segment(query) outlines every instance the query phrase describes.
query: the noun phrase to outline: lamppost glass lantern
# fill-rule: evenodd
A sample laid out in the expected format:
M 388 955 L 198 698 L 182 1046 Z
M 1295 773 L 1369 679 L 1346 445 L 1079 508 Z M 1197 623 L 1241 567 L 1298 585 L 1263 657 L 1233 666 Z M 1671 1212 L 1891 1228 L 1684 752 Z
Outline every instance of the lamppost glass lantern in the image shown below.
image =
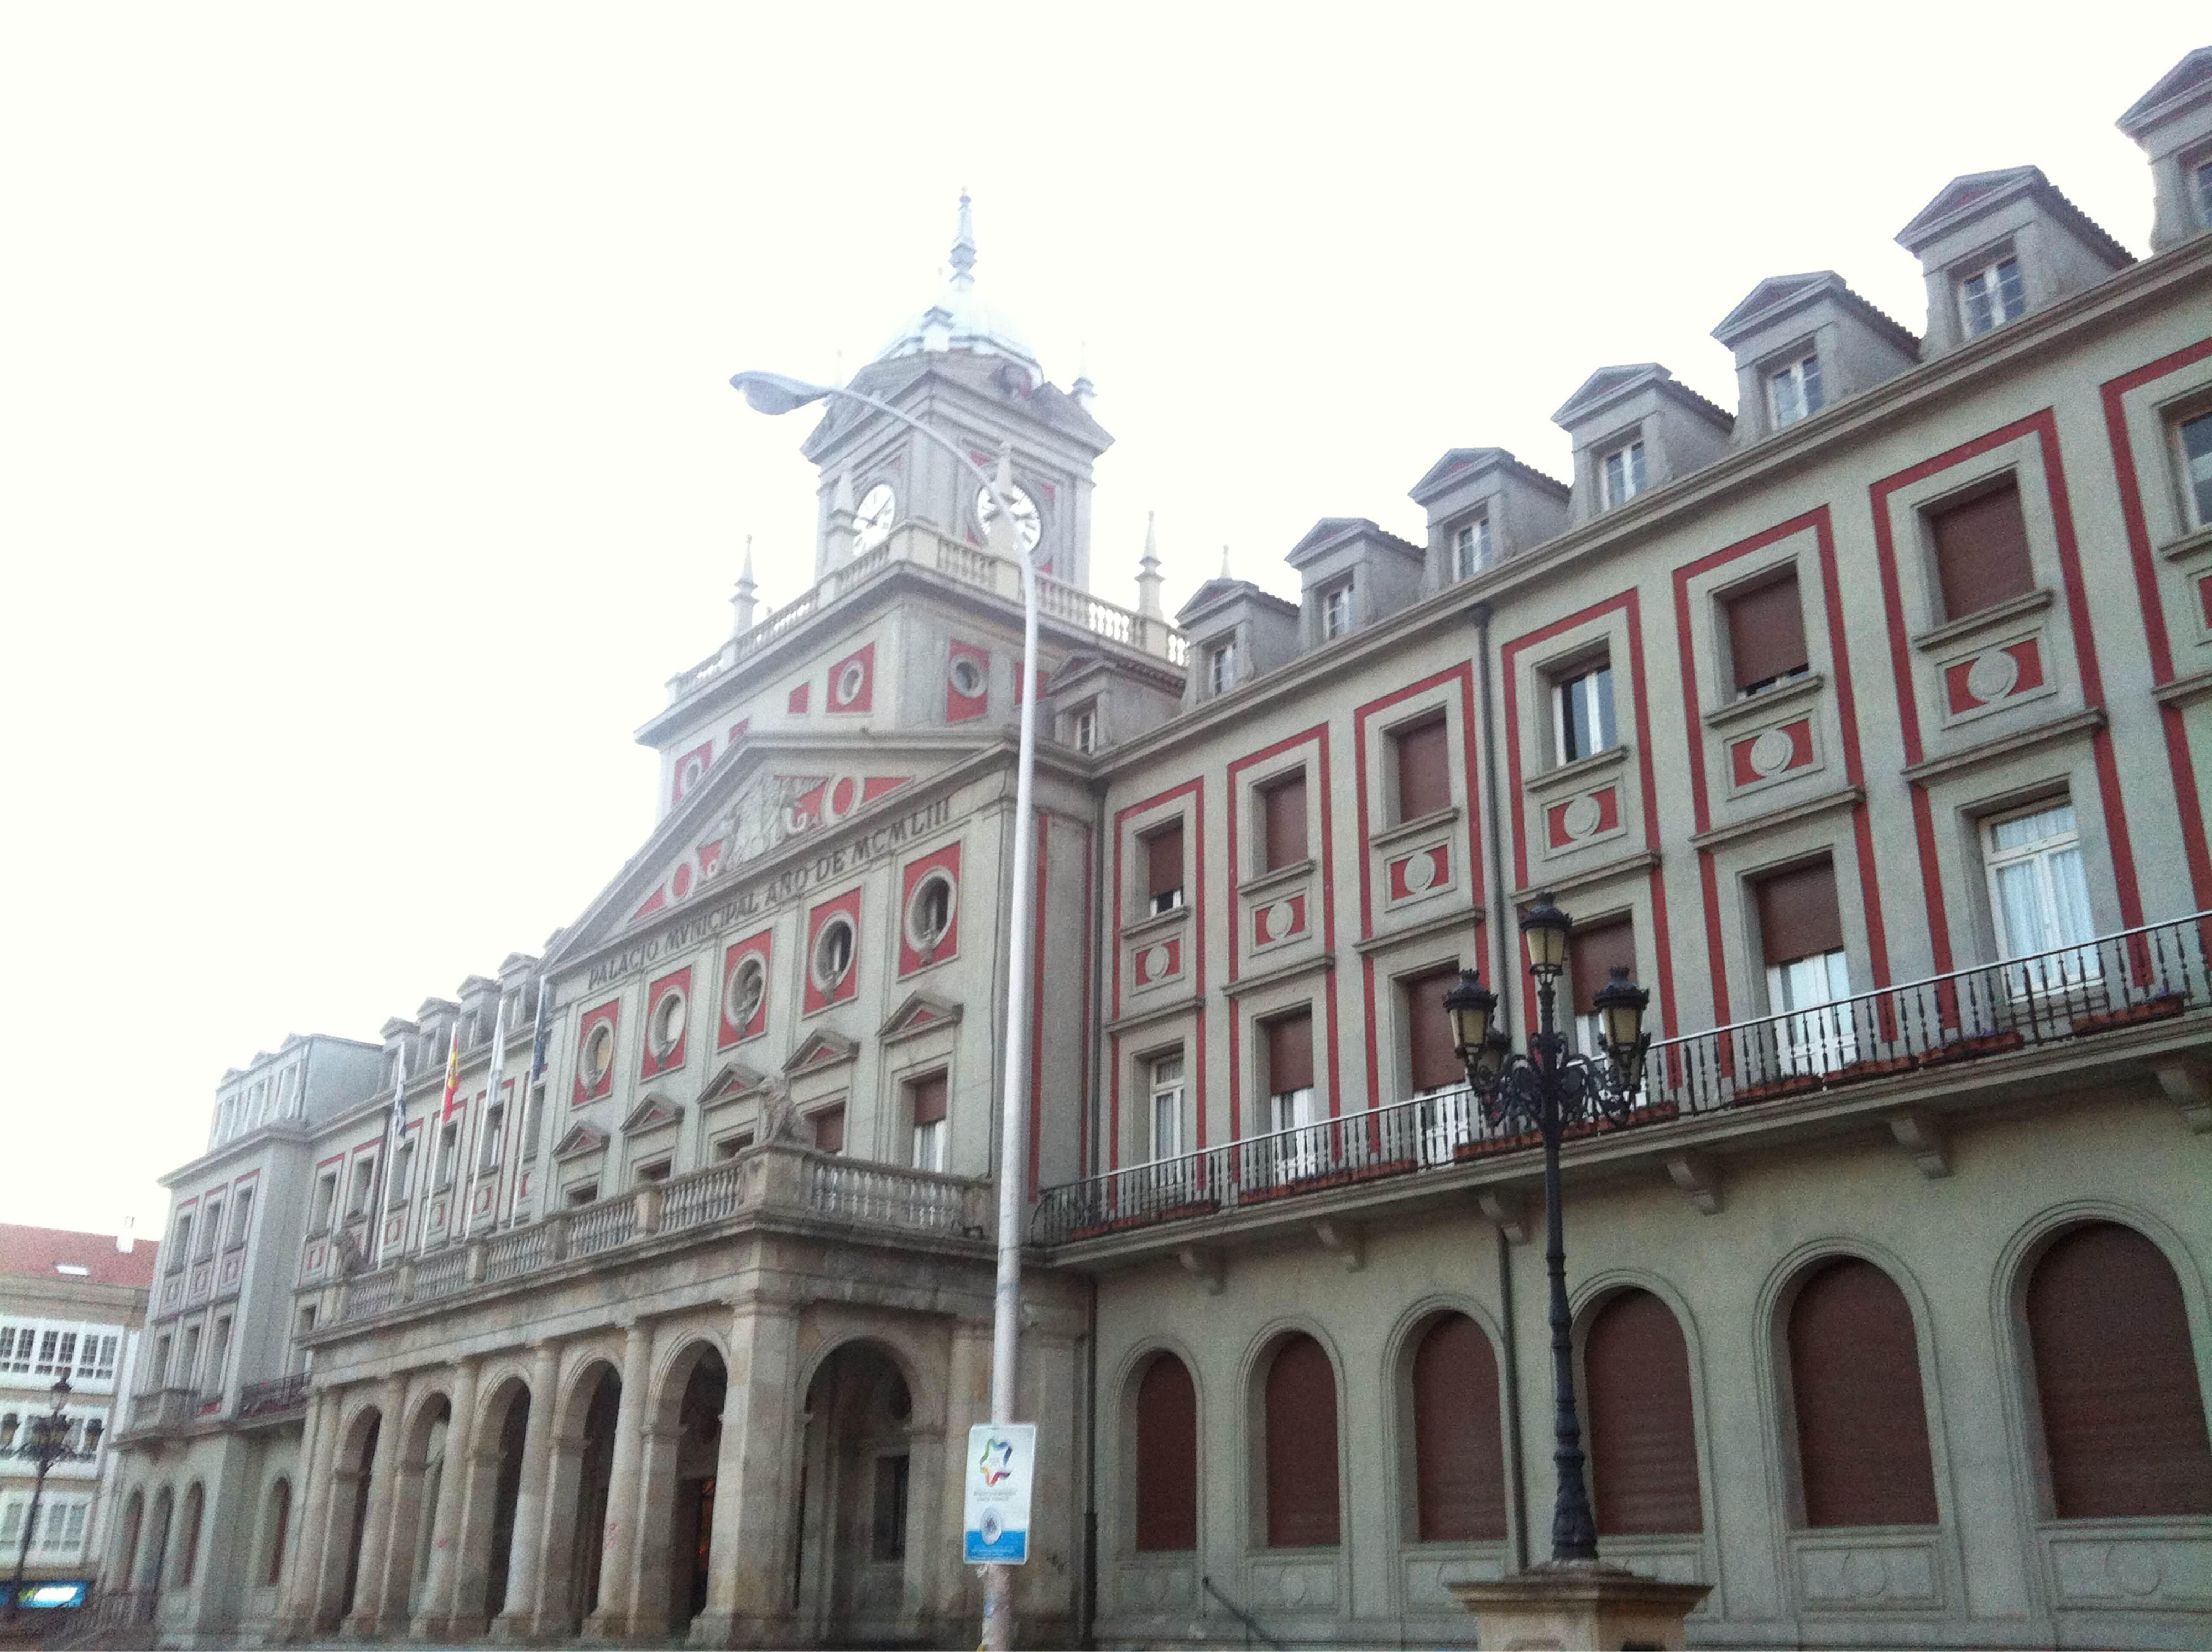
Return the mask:
M 1643 1031 L 1644 1016 L 1649 1003 L 1650 992 L 1635 985 L 1626 965 L 1616 965 L 1612 968 L 1608 982 L 1594 995 L 1593 1005 L 1601 1018 L 1605 1044 L 1620 1072 L 1623 1087 L 1632 1092 L 1640 1087 L 1645 1042 Z
M 1521 927 L 1528 969 L 1540 981 L 1553 981 L 1565 969 L 1568 938 L 1573 920 L 1556 905 L 1549 893 L 1543 893 L 1521 919 Z
M 1462 969 L 1457 983 L 1445 992 L 1443 1003 L 1454 1030 L 1455 1048 L 1464 1064 L 1477 1060 L 1489 1044 L 1498 999 L 1497 994 L 1484 987 L 1476 970 Z

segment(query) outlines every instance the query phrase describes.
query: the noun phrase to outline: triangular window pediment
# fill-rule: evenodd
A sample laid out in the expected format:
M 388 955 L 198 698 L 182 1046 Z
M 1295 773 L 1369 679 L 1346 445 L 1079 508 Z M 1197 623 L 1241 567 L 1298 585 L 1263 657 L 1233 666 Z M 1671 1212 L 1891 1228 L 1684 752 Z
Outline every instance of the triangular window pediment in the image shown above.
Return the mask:
M 745 1095 L 762 1089 L 768 1082 L 767 1076 L 743 1063 L 732 1061 L 724 1065 L 710 1079 L 700 1098 L 702 1104 L 717 1102 Z
M 684 1110 L 682 1105 L 656 1093 L 648 1092 L 623 1121 L 623 1129 L 625 1135 L 632 1135 L 675 1124 L 680 1121 Z
M 815 1071 L 854 1059 L 859 1050 L 855 1042 L 831 1029 L 823 1029 L 810 1036 L 784 1064 L 783 1071 L 788 1077 Z
M 609 1138 L 606 1133 L 587 1123 L 580 1123 L 571 1127 L 554 1150 L 555 1159 L 566 1159 L 581 1157 L 604 1150 L 608 1143 Z
M 928 992 L 918 991 L 909 995 L 885 1022 L 878 1032 L 879 1039 L 888 1042 L 958 1023 L 963 1014 L 962 1005 Z

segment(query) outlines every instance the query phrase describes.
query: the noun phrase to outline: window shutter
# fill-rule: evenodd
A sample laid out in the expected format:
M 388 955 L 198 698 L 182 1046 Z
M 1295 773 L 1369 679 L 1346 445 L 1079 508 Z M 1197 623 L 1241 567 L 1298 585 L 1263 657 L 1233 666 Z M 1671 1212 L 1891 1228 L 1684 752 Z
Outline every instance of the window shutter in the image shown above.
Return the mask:
M 1336 1395 L 1332 1364 L 1318 1343 L 1307 1335 L 1294 1335 L 1285 1342 L 1268 1367 L 1265 1392 L 1267 1539 L 1269 1547 L 1332 1546 L 1340 1541 Z
M 1464 1069 L 1456 1053 L 1452 1023 L 1443 1005 L 1443 994 L 1456 983 L 1457 971 L 1446 969 L 1415 977 L 1404 984 L 1410 1054 L 1410 1075 L 1414 1090 L 1424 1090 L 1462 1085 L 1466 1082 Z
M 1594 996 L 1607 984 L 1613 966 L 1625 966 L 1633 976 L 1636 965 L 1633 923 L 1626 918 L 1573 930 L 1569 936 L 1568 969 L 1574 1011 L 1581 1015 L 1595 1011 Z
M 2027 1310 L 2055 1511 L 2060 1519 L 2212 1515 L 2212 1455 L 2185 1308 L 2172 1267 L 2155 1243 L 2133 1230 L 2109 1223 L 2075 1229 L 2054 1243 L 2038 1263 L 2028 1286 Z
M 1192 1551 L 1197 1547 L 1197 1410 L 1194 1387 L 1187 1368 L 1176 1355 L 1163 1353 L 1153 1359 L 1139 1382 L 1137 1406 L 1136 1549 L 1145 1552 Z
M 845 1141 L 845 1111 L 842 1106 L 826 1109 L 812 1115 L 814 1145 L 817 1149 L 827 1152 L 842 1152 Z
M 1445 718 L 1438 716 L 1395 733 L 1399 821 L 1413 820 L 1440 811 L 1449 805 L 1449 758 Z
M 916 1081 L 912 1087 L 913 1122 L 918 1126 L 942 1121 L 946 1115 L 947 1081 L 945 1074 L 940 1072 Z
M 1844 947 L 1832 860 L 1825 859 L 1767 876 L 1754 885 L 1764 963 L 1771 966 L 1840 950 Z
M 1183 888 L 1183 833 L 1180 821 L 1148 836 L 1146 841 L 1148 860 L 1148 895 L 1155 897 Z
M 1855 1258 L 1830 1262 L 1802 1285 L 1790 1314 L 1788 1338 L 1805 1519 L 1811 1527 L 1936 1524 L 1938 1515 L 1915 1333 L 1909 1307 L 1895 1282 L 1874 1264 Z
M 1267 787 L 1261 793 L 1267 867 L 1271 869 L 1288 866 L 1308 858 L 1307 788 L 1303 768 L 1291 777 Z
M 1589 1393 L 1586 1405 L 1595 1520 L 1601 1535 L 1702 1532 L 1702 1513 L 1695 1446 L 1695 1427 L 1686 1345 L 1672 1311 L 1652 1292 L 1630 1289 L 1601 1307 L 1585 1339 L 1584 1362 Z
M 1314 1081 L 1312 1026 L 1310 1012 L 1299 1012 L 1267 1023 L 1267 1084 L 1270 1095 L 1312 1087 Z
M 1444 1316 L 1423 1337 L 1412 1366 L 1419 1541 L 1501 1541 L 1507 1534 L 1498 1369 L 1489 1339 L 1471 1318 L 1457 1314 Z
M 1727 628 L 1736 689 L 1741 690 L 1803 668 L 1808 664 L 1798 580 L 1794 569 L 1785 576 L 1730 597 L 1726 603 Z
M 1937 569 L 1945 615 L 1951 619 L 1974 613 L 2033 590 L 2034 582 L 2017 485 L 2011 484 L 1942 512 L 1934 517 Z

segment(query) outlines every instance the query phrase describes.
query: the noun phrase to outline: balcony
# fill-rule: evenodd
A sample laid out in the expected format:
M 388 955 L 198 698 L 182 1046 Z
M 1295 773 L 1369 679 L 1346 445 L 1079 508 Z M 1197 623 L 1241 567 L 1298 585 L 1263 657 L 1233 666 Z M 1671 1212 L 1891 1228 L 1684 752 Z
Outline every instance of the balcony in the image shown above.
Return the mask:
M 1643 1090 L 1625 1121 L 1570 1131 L 1563 1163 L 1650 1157 L 1698 1197 L 1698 1151 L 1750 1133 L 1832 1133 L 1886 1121 L 1892 1134 L 1936 1175 L 1942 1151 L 1934 1111 L 2002 1101 L 2011 1087 L 2038 1095 L 2124 1071 L 2165 1068 L 2197 1127 L 2212 1127 L 2212 1100 L 2182 1076 L 2172 1051 L 2212 1037 L 2212 970 L 2207 970 L 2212 912 L 2029 957 L 1952 972 L 1802 1011 L 1771 1016 L 1654 1043 Z M 1316 1218 L 1352 1204 L 1415 1205 L 1531 1176 L 1537 1136 L 1498 1129 L 1462 1088 L 1046 1188 L 1033 1212 L 1030 1238 L 1078 1263 L 1177 1249 L 1206 1235 Z
M 670 705 L 676 705 L 839 600 L 901 563 L 917 565 L 1018 605 L 1022 599 L 1018 564 L 948 538 L 921 524 L 908 522 L 897 527 L 884 543 L 833 572 L 818 584 L 726 643 L 707 659 L 668 680 Z M 1170 623 L 1097 598 L 1078 587 L 1041 574 L 1037 579 L 1040 615 L 1103 641 L 1148 654 L 1180 671 L 1188 663 L 1188 641 Z
M 337 1310 L 314 1337 L 318 1341 L 362 1321 L 465 1300 L 589 1266 L 593 1272 L 761 1224 L 820 1228 L 943 1254 L 969 1247 L 985 1258 L 995 1212 L 989 1182 L 845 1158 L 786 1143 L 770 1142 L 749 1149 L 734 1160 L 631 1191 L 344 1280 Z
M 118 1438 L 133 1440 L 175 1434 L 199 1420 L 205 1396 L 195 1387 L 170 1387 L 142 1392 L 131 1400 L 128 1423 L 118 1431 Z
M 309 1376 L 305 1371 L 246 1384 L 240 1389 L 235 1416 L 239 1422 L 264 1422 L 291 1418 L 304 1412 L 309 1388 Z

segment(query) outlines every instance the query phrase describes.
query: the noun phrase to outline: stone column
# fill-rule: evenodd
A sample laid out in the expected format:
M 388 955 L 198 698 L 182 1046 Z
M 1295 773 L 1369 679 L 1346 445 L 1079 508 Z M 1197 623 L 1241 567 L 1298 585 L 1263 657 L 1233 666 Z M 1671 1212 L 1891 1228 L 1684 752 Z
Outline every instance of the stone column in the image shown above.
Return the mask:
M 646 1422 L 653 1334 L 651 1324 L 633 1321 L 626 1325 L 620 1377 L 621 1386 L 611 1467 L 609 1497 L 602 1542 L 599 1603 L 585 1628 L 593 1637 L 620 1638 L 625 1635 L 636 1603 L 637 1528 L 641 1514 L 642 1433 Z
M 516 1503 L 504 1610 L 493 1629 L 502 1637 L 524 1638 L 531 1633 L 543 1570 L 548 1475 L 552 1452 L 552 1436 L 560 1352 L 558 1342 L 549 1339 L 532 1345 L 533 1358 L 530 1380 L 531 1400 Z
M 636 1553 L 629 1600 L 629 1633 L 633 1638 L 665 1637 L 670 1627 L 673 1582 L 672 1519 L 682 1429 L 649 1426 L 644 1430 L 636 1533 Z
M 361 1532 L 354 1535 L 359 1552 L 355 1606 L 345 1624 L 347 1633 L 368 1637 L 375 1634 L 382 1611 L 386 1560 L 390 1546 L 398 1483 L 400 1478 L 404 1412 L 410 1379 L 397 1376 L 380 1383 L 377 1394 L 380 1418 L 376 1451 L 368 1467 L 369 1492 Z
M 315 1516 L 328 1479 L 327 1455 L 337 1407 L 335 1397 L 330 1390 L 311 1389 L 299 1461 L 294 1476 L 291 1552 L 285 1560 L 277 1621 L 278 1634 L 288 1637 L 307 1632 L 307 1615 L 312 1601 L 311 1582 L 319 1564 L 323 1522 Z M 142 1519 L 140 1545 L 143 1556 L 151 1503 Z M 131 1588 L 139 1588 L 135 1575 Z
M 396 1455 L 388 1461 L 393 1474 L 390 1496 L 390 1515 L 384 1542 L 383 1566 L 374 1582 L 375 1623 L 382 1633 L 406 1625 L 412 1608 L 413 1575 L 428 1468 L 428 1428 L 419 1448 L 414 1440 L 414 1412 L 435 1380 L 425 1372 L 407 1378 L 400 1412 L 394 1424 L 399 1433 L 392 1442 Z
M 544 1516 L 537 1537 L 542 1559 L 531 1619 L 537 1637 L 568 1637 L 575 1631 L 567 1613 L 574 1581 L 583 1452 L 580 1417 L 564 1419 L 551 1438 L 544 1505 Z
M 464 1504 L 472 1491 L 475 1476 L 473 1446 L 478 1357 L 471 1356 L 454 1362 L 448 1390 L 451 1410 L 438 1500 L 432 1512 L 431 1546 L 421 1601 L 416 1602 L 410 1633 L 422 1640 L 444 1637 L 454 1613 L 453 1593 L 457 1574 L 456 1547 Z
M 483 1634 L 487 1628 L 490 1553 L 501 1458 L 501 1442 L 495 1438 L 477 1440 L 465 1466 L 466 1490 L 461 1509 L 447 1622 L 438 1632 L 447 1639 Z
M 358 1473 L 344 1459 L 345 1412 L 351 1394 L 339 1390 L 332 1394 L 319 1491 L 307 1512 L 315 1547 L 313 1565 L 303 1580 L 303 1617 L 305 1631 L 313 1636 L 335 1623 L 343 1596 L 345 1565 L 358 1535 L 350 1529 Z
M 690 1640 L 694 1646 L 770 1645 L 785 1643 L 793 1539 L 792 1421 L 797 1407 L 797 1315 L 785 1304 L 750 1300 L 738 1304 L 733 1315 L 727 1391 L 722 1416 L 707 1606 L 694 1621 Z

